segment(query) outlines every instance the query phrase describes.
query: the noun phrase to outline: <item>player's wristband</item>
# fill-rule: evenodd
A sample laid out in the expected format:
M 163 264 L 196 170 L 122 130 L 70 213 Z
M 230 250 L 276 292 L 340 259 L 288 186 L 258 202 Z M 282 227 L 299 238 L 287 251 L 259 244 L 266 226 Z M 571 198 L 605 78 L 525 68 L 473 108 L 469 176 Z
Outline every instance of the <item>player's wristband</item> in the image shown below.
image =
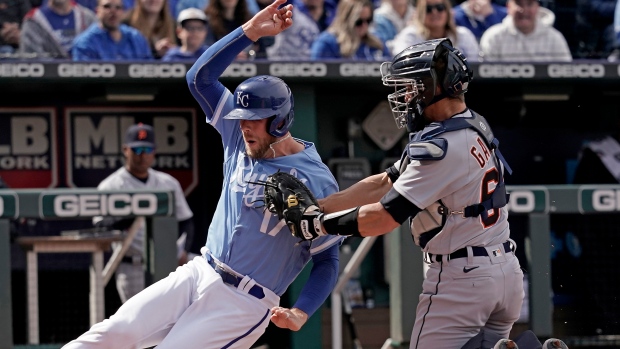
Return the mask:
M 324 215 L 323 220 L 323 225 L 328 234 L 346 236 L 354 236 L 361 237 L 358 227 L 358 223 L 357 220 L 359 212 L 359 206 L 354 208 L 340 211 Z

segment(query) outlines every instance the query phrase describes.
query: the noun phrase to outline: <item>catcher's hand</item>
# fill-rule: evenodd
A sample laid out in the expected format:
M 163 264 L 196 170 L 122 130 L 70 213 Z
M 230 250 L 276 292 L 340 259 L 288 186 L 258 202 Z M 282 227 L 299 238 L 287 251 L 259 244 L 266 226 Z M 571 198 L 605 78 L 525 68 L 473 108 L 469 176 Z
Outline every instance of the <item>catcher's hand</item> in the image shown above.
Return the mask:
M 282 172 L 278 172 L 268 176 L 265 182 L 264 201 L 267 209 L 271 212 L 277 214 L 280 219 L 284 219 L 290 230 L 292 235 L 306 241 L 310 241 L 327 234 L 322 227 L 322 221 L 323 213 L 320 212 L 319 204 L 312 193 L 299 179 L 288 173 Z

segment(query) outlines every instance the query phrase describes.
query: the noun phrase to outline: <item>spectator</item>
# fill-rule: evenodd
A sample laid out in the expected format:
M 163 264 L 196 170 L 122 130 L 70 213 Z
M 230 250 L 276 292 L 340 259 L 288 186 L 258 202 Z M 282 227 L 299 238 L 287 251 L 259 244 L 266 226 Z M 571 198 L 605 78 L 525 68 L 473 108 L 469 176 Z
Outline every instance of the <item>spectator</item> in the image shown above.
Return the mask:
M 151 168 L 155 160 L 156 145 L 153 127 L 140 123 L 130 126 L 126 131 L 123 146 L 123 152 L 126 164 L 104 179 L 98 186 L 98 190 L 139 190 L 144 189 L 171 190 L 174 194 L 175 214 L 177 219 L 180 238 L 177 245 L 183 240 L 184 244 L 177 256 L 179 265 L 185 264 L 191 255 L 190 250 L 194 234 L 193 214 L 186 200 L 179 182 L 173 177 L 166 173 L 155 170 Z M 135 236 L 124 256 L 115 273 L 117 288 L 120 298 L 123 303 L 145 288 L 143 259 L 145 236 L 145 227 L 141 226 Z M 98 227 L 105 227 L 124 230 L 130 228 L 136 217 L 118 219 L 117 217 L 95 217 L 92 222 Z M 114 250 L 122 248 L 122 243 L 118 243 L 113 246 Z
M 411 4 L 410 0 L 383 0 L 379 8 L 374 11 L 374 24 L 371 28 L 371 32 L 381 39 L 382 41 L 387 43 L 393 39 L 399 32 L 405 28 L 407 24 L 413 20 L 415 16 L 415 7 Z
M 327 0 L 291 0 L 294 4 L 294 9 L 296 9 L 300 12 L 312 18 L 316 23 L 321 32 L 327 29 L 334 19 L 336 15 L 338 2 Z
M 316 38 L 311 47 L 311 59 L 349 59 L 375 61 L 386 59 L 390 57 L 389 51 L 383 42 L 377 37 L 368 31 L 373 19 L 373 3 L 369 0 L 340 0 L 337 8 L 336 15 L 331 25 Z
M 36 58 L 69 58 L 75 37 L 86 30 L 90 25 L 96 22 L 96 14 L 89 9 L 70 0 L 49 0 L 40 7 L 32 9 L 25 17 L 22 26 L 19 51 L 22 55 L 27 54 L 36 54 Z
M 457 25 L 470 29 L 478 41 L 480 40 L 482 35 L 487 29 L 493 25 L 498 24 L 507 16 L 507 8 L 504 6 L 492 3 L 491 0 L 467 0 L 454 7 L 454 18 Z
M 19 47 L 21 26 L 22 21 L 26 14 L 30 11 L 31 7 L 29 0 L 0 0 L 0 54 L 11 54 L 17 51 Z
M 566 40 L 562 34 L 553 27 L 555 15 L 550 10 L 541 7 L 537 0 L 509 0 L 507 4 L 508 14 L 501 23 L 491 27 L 483 34 L 480 43 L 484 61 L 571 61 L 572 57 Z
M 169 0 L 168 3 L 168 7 L 170 11 L 172 18 L 177 18 L 178 15 L 180 11 L 177 11 L 178 1 L 180 0 Z M 124 6 L 126 10 L 127 10 L 131 9 L 135 7 L 135 0 L 123 0 Z M 81 1 L 91 1 L 89 0 L 78 0 Z
M 301 3 L 305 3 L 305 8 L 313 10 L 310 12 L 305 12 L 300 9 L 302 5 L 294 6 L 293 11 L 294 20 L 291 26 L 286 30 L 274 37 L 274 43 L 266 49 L 268 58 L 272 60 L 310 60 L 312 44 L 322 31 L 319 27 L 327 20 L 326 10 L 323 6 L 325 0 L 301 0 Z
M 195 61 L 209 47 L 204 44 L 207 33 L 207 25 L 208 21 L 204 11 L 196 8 L 189 8 L 182 11 L 179 15 L 177 21 L 177 35 L 182 45 L 171 49 L 162 57 L 162 61 L 190 60 Z
M 175 12 L 178 13 L 187 8 L 193 8 L 206 9 L 209 3 L 209 0 L 178 0 L 176 5 Z M 252 15 L 256 14 L 263 7 L 259 6 L 258 0 L 247 0 L 246 2 L 249 10 Z
M 468 29 L 462 26 L 457 26 L 454 19 L 450 0 L 418 0 L 415 19 L 396 36 L 389 46 L 393 55 L 396 55 L 409 46 L 432 39 L 445 38 L 449 38 L 453 44 L 469 61 L 478 61 L 480 50 L 478 43 L 473 33 Z
M 614 17 L 616 0 L 577 0 L 575 14 L 575 29 L 574 33 L 576 42 L 575 57 L 584 58 L 607 58 L 614 48 Z
M 210 2 L 204 11 L 209 19 L 209 23 L 206 44 L 211 45 L 225 36 L 249 20 L 252 16 L 248 8 L 246 0 L 215 0 Z M 240 61 L 249 58 L 249 52 L 252 48 L 252 44 L 245 50 L 241 51 L 237 57 Z
M 148 42 L 144 36 L 136 29 L 121 23 L 123 17 L 124 11 L 122 0 L 99 0 L 97 11 L 97 15 L 98 21 L 92 25 L 85 31 L 76 37 L 74 43 L 72 50 L 73 61 L 102 60 L 136 60 L 153 59 L 152 55 Z
M 176 46 L 175 25 L 174 20 L 167 5 L 167 0 L 138 0 L 136 6 L 128 11 L 123 23 L 138 29 L 148 41 L 151 47 L 152 53 L 155 58 L 161 58 L 170 49 Z

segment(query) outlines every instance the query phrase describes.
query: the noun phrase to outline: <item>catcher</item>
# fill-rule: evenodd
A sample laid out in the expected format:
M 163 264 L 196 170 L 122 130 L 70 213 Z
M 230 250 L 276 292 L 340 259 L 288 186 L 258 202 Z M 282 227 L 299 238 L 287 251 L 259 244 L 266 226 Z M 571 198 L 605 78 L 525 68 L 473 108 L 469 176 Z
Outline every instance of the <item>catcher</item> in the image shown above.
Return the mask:
M 395 88 L 388 98 L 398 127 L 406 127 L 410 133 L 410 141 L 401 159 L 383 173 L 371 176 L 338 193 L 332 194 L 318 203 L 303 187 L 291 188 L 295 184 L 287 180 L 285 185 L 278 182 L 280 175 L 272 179 L 274 190 L 266 190 L 268 208 L 283 216 L 293 233 L 302 240 L 310 240 L 326 235 L 338 235 L 363 237 L 387 234 L 411 218 L 411 229 L 415 243 L 424 250 L 429 267 L 420 297 L 409 348 L 481 348 L 483 338 L 496 337 L 496 348 L 517 348 L 514 342 L 507 340 L 513 324 L 519 317 L 524 295 L 522 270 L 514 252 L 517 246 L 511 238 L 506 205 L 508 201 L 503 175 L 504 171 L 512 172 L 498 149 L 498 142 L 486 120 L 466 106 L 464 96 L 474 75 L 465 58 L 447 38 L 423 42 L 409 47 L 381 66 L 383 84 Z M 566 348 L 563 342 L 553 339 L 544 343 L 544 348 Z

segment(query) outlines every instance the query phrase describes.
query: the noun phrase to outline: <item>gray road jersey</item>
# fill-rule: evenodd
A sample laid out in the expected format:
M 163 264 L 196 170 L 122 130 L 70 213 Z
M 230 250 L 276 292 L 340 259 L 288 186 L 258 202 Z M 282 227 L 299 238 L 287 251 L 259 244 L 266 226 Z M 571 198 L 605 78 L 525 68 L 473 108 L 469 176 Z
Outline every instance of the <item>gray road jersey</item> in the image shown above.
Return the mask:
M 100 190 L 129 190 L 140 189 L 163 190 L 173 190 L 175 197 L 175 210 L 177 220 L 181 221 L 192 217 L 193 214 L 186 200 L 182 189 L 179 182 L 169 174 L 152 169 L 148 169 L 149 175 L 146 184 L 137 179 L 128 172 L 123 166 L 103 180 L 97 187 Z M 126 255 L 142 255 L 144 240 L 144 225 L 137 233 Z M 99 221 L 104 217 L 94 217 L 93 224 Z
M 481 202 L 491 194 L 498 182 L 500 167 L 496 162 L 495 158 L 480 135 L 472 129 L 463 129 L 442 134 L 437 137 L 446 139 L 448 143 L 446 156 L 441 160 L 412 161 L 394 184 L 394 189 L 417 206 L 423 209 L 439 200 L 451 210 L 461 210 L 466 206 Z M 440 233 L 429 241 L 423 251 L 435 254 L 448 254 L 466 246 L 483 246 L 504 243 L 509 237 L 509 229 L 507 220 L 508 210 L 504 207 L 499 209 L 494 209 L 487 219 L 476 217 L 465 218 L 460 215 L 450 215 Z M 471 116 L 470 110 L 453 117 Z M 399 168 L 400 160 L 394 165 Z

